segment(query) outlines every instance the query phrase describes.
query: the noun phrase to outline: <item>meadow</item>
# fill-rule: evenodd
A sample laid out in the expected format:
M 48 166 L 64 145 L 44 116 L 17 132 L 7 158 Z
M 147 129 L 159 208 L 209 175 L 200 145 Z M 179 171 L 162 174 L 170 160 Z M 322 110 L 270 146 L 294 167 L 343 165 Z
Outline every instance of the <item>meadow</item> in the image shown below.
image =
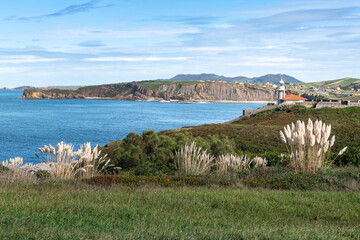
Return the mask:
M 175 187 L 168 188 L 151 185 L 133 186 L 116 185 L 106 186 L 98 186 L 79 181 L 67 181 L 63 182 L 51 182 L 36 184 L 24 184 L 0 185 L 0 239 L 7 239 L 357 239 L 360 235 L 360 196 L 358 192 L 304 191 L 295 190 L 291 191 L 251 189 L 242 186 L 224 187 L 215 186 L 195 187 Z

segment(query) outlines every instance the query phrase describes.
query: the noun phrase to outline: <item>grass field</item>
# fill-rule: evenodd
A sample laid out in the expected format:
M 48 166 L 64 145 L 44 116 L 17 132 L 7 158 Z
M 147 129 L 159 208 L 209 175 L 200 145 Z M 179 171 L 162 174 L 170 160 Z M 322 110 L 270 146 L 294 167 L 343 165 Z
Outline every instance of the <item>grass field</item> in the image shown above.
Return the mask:
M 286 191 L 255 189 L 248 189 L 240 186 L 228 188 L 215 186 L 207 187 L 164 188 L 151 186 L 131 187 L 116 185 L 105 187 L 93 186 L 80 181 L 71 181 L 67 182 L 52 182 L 36 184 L 0 185 L 0 239 L 358 239 L 360 235 L 360 194 L 356 192 Z

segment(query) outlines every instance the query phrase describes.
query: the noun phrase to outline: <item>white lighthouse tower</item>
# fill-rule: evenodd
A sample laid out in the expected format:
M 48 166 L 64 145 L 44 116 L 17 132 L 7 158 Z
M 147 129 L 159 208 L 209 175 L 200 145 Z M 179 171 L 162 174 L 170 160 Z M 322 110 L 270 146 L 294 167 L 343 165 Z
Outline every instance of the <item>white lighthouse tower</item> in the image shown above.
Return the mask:
M 278 94 L 278 100 L 277 104 L 280 104 L 281 103 L 281 99 L 285 98 L 286 93 L 285 92 L 285 83 L 281 77 L 281 79 L 279 83 L 278 90 L 277 88 Z

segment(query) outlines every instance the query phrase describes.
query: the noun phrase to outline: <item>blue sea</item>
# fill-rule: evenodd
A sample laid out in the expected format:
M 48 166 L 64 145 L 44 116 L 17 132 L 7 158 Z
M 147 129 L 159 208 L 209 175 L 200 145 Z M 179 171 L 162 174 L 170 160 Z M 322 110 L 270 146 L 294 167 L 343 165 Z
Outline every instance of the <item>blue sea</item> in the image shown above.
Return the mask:
M 244 109 L 256 109 L 264 104 L 215 103 L 181 103 L 159 102 L 123 101 L 115 100 L 29 100 L 19 99 L 22 95 L 23 91 L 0 91 L 0 161 L 19 156 L 24 158 L 24 162 L 38 163 L 40 161 L 34 156 L 38 148 L 50 144 L 55 145 L 61 141 L 74 144 L 76 149 L 85 142 L 91 142 L 93 147 L 97 144 L 103 146 L 107 143 L 124 138 L 131 130 L 140 134 L 144 130 L 152 129 L 156 131 L 212 123 L 221 123 L 239 117 Z

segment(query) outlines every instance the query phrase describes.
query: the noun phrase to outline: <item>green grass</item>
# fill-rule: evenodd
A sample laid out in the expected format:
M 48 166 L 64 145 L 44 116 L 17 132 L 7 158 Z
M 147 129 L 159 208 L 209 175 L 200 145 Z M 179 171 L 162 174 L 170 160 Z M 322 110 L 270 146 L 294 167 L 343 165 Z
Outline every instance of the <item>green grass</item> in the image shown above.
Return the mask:
M 0 185 L 0 239 L 357 239 L 360 235 L 360 194 L 353 192 L 282 191 L 266 190 L 252 190 L 241 188 L 198 187 L 188 188 L 182 188 L 138 187 L 134 188 L 117 185 L 106 187 L 93 186 L 77 181 L 52 183 L 54 182 L 31 185 Z

